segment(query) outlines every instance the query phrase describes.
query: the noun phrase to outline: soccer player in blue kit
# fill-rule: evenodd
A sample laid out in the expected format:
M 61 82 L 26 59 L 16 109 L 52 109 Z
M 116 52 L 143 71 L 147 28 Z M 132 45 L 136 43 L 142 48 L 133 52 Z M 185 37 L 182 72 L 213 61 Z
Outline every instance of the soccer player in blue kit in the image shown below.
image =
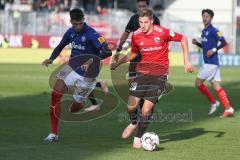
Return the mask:
M 211 104 L 211 108 L 209 112 L 209 115 L 213 114 L 219 106 L 220 105 L 219 101 L 216 100 L 208 89 L 204 84 L 204 81 L 207 80 L 211 83 L 217 95 L 225 110 L 222 116 L 220 117 L 227 117 L 234 114 L 234 110 L 231 106 L 228 98 L 226 93 L 220 84 L 221 79 L 220 74 L 219 62 L 218 55 L 218 50 L 221 49 L 227 45 L 225 38 L 222 35 L 220 31 L 211 24 L 211 22 L 214 16 L 214 12 L 210 9 L 205 9 L 203 10 L 202 11 L 202 18 L 204 26 L 201 37 L 201 42 L 199 42 L 195 39 L 191 42 L 195 45 L 199 46 L 203 51 L 203 55 L 204 63 L 199 72 L 195 81 L 195 84 L 199 91 L 208 99 Z
M 55 85 L 51 94 L 50 111 L 51 127 L 51 132 L 44 140 L 45 143 L 50 143 L 58 140 L 58 122 L 61 110 L 59 106 L 64 93 L 68 93 L 72 88 L 73 92 L 73 101 L 70 108 L 72 107 L 77 108 L 75 107 L 83 108 L 85 100 L 95 87 L 96 83 L 96 79 L 99 73 L 101 60 L 102 60 L 112 55 L 111 51 L 108 47 L 103 37 L 98 34 L 94 29 L 87 25 L 84 21 L 84 14 L 82 10 L 78 9 L 73 9 L 70 11 L 70 15 L 72 27 L 67 30 L 58 46 L 54 50 L 49 59 L 44 60 L 41 65 L 47 66 L 53 62 L 58 56 L 61 52 L 64 47 L 70 43 L 72 47 L 71 52 L 71 56 L 68 64 L 55 75 L 57 79 Z

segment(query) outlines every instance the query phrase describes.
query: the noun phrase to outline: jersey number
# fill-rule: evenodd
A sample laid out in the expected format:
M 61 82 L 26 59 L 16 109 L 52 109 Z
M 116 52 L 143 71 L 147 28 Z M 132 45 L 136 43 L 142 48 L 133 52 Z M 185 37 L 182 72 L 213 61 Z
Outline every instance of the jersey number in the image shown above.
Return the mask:
M 89 91 L 89 89 L 84 89 L 86 88 L 82 89 L 84 88 L 80 89 L 80 92 L 79 90 L 78 95 L 83 96 L 81 97 L 86 97 Z

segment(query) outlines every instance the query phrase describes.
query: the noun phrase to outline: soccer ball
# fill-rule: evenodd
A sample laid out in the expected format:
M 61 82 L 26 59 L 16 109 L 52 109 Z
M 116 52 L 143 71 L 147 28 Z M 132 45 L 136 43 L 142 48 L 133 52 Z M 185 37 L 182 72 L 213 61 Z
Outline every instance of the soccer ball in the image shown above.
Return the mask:
M 154 151 L 159 146 L 160 142 L 159 138 L 157 134 L 153 132 L 146 132 L 141 138 L 142 144 L 142 148 L 143 146 L 144 150 L 149 151 Z

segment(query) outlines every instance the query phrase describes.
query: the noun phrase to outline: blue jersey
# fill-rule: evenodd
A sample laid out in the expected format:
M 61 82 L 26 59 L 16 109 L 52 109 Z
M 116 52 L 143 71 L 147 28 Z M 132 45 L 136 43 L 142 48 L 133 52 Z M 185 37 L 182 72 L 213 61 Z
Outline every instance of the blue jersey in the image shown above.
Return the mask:
M 217 28 L 215 28 L 211 23 L 207 28 L 203 29 L 201 37 L 201 43 L 203 51 L 203 58 L 205 63 L 208 64 L 212 64 L 219 65 L 218 52 L 216 51 L 212 56 L 208 57 L 207 58 L 207 54 L 208 50 L 210 50 L 214 48 L 217 48 L 218 44 L 218 43 L 220 40 L 224 40 L 224 38 Z
M 100 60 L 102 59 L 98 58 L 95 57 L 97 57 L 101 54 L 101 50 L 104 44 L 106 43 L 103 37 L 102 37 L 92 28 L 85 23 L 84 24 L 84 25 L 81 31 L 82 32 L 76 32 L 73 27 L 67 30 L 62 39 L 60 43 L 54 50 L 50 58 L 52 60 L 54 60 L 60 53 L 65 46 L 71 43 L 71 54 L 69 62 L 69 64 L 72 68 L 74 70 L 79 74 L 83 76 L 83 75 L 87 74 L 81 69 L 81 65 L 89 59 L 94 57 L 94 61 L 93 63 L 95 67 L 91 67 L 96 71 L 99 72 Z

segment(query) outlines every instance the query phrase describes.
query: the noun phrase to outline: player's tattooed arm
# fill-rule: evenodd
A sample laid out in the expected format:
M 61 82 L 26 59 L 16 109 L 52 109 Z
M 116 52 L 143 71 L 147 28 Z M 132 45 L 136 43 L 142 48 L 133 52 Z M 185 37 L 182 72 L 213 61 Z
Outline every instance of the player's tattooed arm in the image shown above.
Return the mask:
M 196 45 L 201 48 L 202 48 L 202 44 L 196 39 L 195 38 L 192 40 L 192 44 Z

